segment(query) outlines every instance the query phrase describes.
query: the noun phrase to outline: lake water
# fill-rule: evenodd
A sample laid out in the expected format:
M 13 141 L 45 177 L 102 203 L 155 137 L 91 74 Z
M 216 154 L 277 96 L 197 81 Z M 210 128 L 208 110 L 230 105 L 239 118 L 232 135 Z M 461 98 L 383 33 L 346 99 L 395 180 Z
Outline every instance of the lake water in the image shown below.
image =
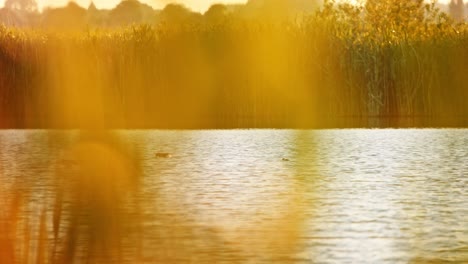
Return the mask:
M 324 263 L 387 263 L 468 262 L 468 129 L 380 130 L 350 130 L 224 130 L 202 131 L 157 131 L 152 130 L 118 131 L 106 136 L 95 136 L 92 141 L 110 145 L 109 138 L 120 138 L 120 145 L 129 146 L 138 158 L 134 159 L 139 174 L 138 187 L 115 187 L 113 176 L 126 159 L 118 155 L 95 171 L 118 166 L 104 179 L 78 180 L 78 186 L 61 188 L 57 182 L 77 182 L 71 175 L 84 174 L 81 163 L 68 153 L 84 139 L 79 131 L 11 130 L 0 131 L 0 209 L 0 222 L 14 226 L 15 235 L 2 243 L 13 245 L 15 258 L 33 260 L 64 254 L 75 248 L 69 258 L 83 264 L 99 234 L 112 238 L 100 244 L 119 249 L 103 257 L 130 263 Z M 109 153 L 90 146 L 88 155 L 97 162 Z M 9 218 L 12 208 L 19 208 L 18 219 Z M 124 177 L 117 183 L 130 186 L 135 182 Z M 170 158 L 156 158 L 158 152 L 172 153 Z M 91 205 L 73 201 L 74 197 L 87 200 Z M 109 226 L 114 226 L 112 234 L 105 233 Z M 104 252 L 106 246 L 101 246 L 96 252 Z M 116 209 L 94 210 L 109 207 Z M 116 189 L 120 195 L 112 194 Z

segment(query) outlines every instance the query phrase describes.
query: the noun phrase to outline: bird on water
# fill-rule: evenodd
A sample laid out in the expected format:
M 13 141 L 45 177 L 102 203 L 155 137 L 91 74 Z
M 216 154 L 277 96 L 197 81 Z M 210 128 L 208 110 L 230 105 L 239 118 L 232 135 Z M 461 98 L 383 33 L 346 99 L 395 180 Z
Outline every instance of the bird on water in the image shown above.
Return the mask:
M 172 155 L 169 153 L 161 152 L 157 152 L 159 153 L 155 153 L 155 157 L 158 158 L 170 158 Z

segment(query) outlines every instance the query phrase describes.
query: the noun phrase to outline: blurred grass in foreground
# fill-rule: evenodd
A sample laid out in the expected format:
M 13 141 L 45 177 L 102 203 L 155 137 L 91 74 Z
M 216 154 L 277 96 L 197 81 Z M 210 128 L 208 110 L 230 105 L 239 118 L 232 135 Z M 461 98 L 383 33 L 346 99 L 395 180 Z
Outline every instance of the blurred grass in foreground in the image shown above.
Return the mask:
M 127 148 L 112 133 L 100 133 L 82 132 L 79 139 L 49 165 L 56 169 L 51 190 L 53 194 L 38 199 L 39 193 L 32 193 L 32 184 L 19 179 L 9 187 L 6 183 L 2 183 L 3 192 L 0 196 L 3 202 L 0 214 L 0 263 L 77 263 L 88 262 L 97 263 L 122 262 L 129 257 L 129 253 L 123 250 L 128 243 L 137 243 L 141 239 L 140 208 L 135 199 L 141 176 L 136 153 Z M 41 180 L 47 183 L 47 178 Z M 130 252 L 135 257 L 136 252 Z
M 142 150 L 136 147 L 138 139 L 132 138 L 131 143 L 115 132 L 49 132 L 44 143 L 50 144 L 49 155 L 45 156 L 51 168 L 42 175 L 35 175 L 31 178 L 24 175 L 12 176 L 13 180 L 7 179 L 0 170 L 0 263 L 245 263 L 253 259 L 265 262 L 293 262 L 295 253 L 300 249 L 299 243 L 304 223 L 303 213 L 300 205 L 302 197 L 298 187 L 293 182 L 285 194 L 273 193 L 262 198 L 275 201 L 274 208 L 281 208 L 281 213 L 271 209 L 260 207 L 246 215 L 250 218 L 232 230 L 225 219 L 218 219 L 212 226 L 192 215 L 198 201 L 186 204 L 183 193 L 178 193 L 172 198 L 161 194 L 159 188 L 153 188 L 155 184 L 164 173 L 144 174 Z M 269 216 L 268 221 L 260 221 L 259 210 L 263 216 Z M 194 184 L 185 178 L 180 181 L 182 185 Z M 231 197 L 234 207 L 239 206 L 237 199 Z M 26 153 L 27 158 L 32 159 L 36 156 Z M 209 210 L 224 210 L 215 206 Z M 23 149 L 28 150 L 29 145 Z

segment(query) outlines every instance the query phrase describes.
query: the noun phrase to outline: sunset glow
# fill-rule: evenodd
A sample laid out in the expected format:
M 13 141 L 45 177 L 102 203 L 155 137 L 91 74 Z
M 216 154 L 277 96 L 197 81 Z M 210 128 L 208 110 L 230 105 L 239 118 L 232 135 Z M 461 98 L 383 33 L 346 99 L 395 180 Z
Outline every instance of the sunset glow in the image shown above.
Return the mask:
M 249 0 L 142 0 L 139 2 L 145 3 L 155 8 L 159 9 L 170 3 L 179 3 L 184 5 L 195 11 L 202 12 L 206 11 L 210 6 L 217 3 L 228 4 L 242 4 L 247 2 Z M 80 6 L 87 7 L 93 1 L 97 8 L 110 9 L 116 6 L 122 0 L 76 0 L 72 1 L 68 0 L 37 0 L 38 5 L 41 10 L 47 6 L 56 7 L 64 6 L 69 2 L 77 2 Z M 442 4 L 446 4 L 450 3 L 450 0 L 438 0 L 438 2 Z M 352 3 L 357 3 L 362 2 L 362 0 L 348 0 Z M 0 6 L 4 5 L 5 0 L 0 0 Z
M 272 263 L 468 263 L 468 195 L 467 191 L 468 153 L 468 0 L 453 0 L 449 6 L 421 0 L 71 0 L 0 0 L 0 264 L 29 263 Z
M 247 0 L 142 0 L 139 2 L 145 3 L 155 8 L 163 8 L 166 4 L 171 3 L 179 3 L 184 5 L 196 11 L 203 12 L 207 10 L 212 4 L 219 3 L 232 4 L 241 3 L 245 3 Z M 97 8 L 110 9 L 116 6 L 122 0 L 93 0 L 95 1 L 87 0 L 76 0 L 70 2 L 77 2 L 80 6 L 87 7 L 93 1 Z M 66 5 L 71 0 L 37 0 L 38 5 L 40 9 L 42 9 L 47 6 L 58 7 Z M 0 6 L 4 5 L 5 0 L 0 0 Z

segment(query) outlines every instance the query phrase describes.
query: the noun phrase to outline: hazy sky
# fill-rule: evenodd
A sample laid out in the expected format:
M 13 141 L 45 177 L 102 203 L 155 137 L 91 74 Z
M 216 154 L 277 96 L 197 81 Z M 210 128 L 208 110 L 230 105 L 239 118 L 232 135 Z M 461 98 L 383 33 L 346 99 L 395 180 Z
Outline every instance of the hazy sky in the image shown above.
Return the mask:
M 204 12 L 211 4 L 216 3 L 244 3 L 248 0 L 138 0 L 141 2 L 147 3 L 155 8 L 159 8 L 163 7 L 168 3 L 176 2 L 181 3 L 187 6 L 196 11 Z M 40 8 L 50 5 L 51 6 L 63 6 L 67 4 L 70 0 L 36 0 Z M 93 1 L 98 8 L 112 8 L 118 4 L 122 0 L 93 0 Z M 82 6 L 87 7 L 91 1 L 91 0 L 73 0 Z M 439 2 L 444 3 L 450 2 L 450 0 L 439 0 Z M 3 6 L 5 0 L 0 0 L 0 6 Z
M 159 8 L 164 6 L 168 3 L 176 2 L 181 3 L 189 7 L 194 10 L 199 11 L 205 11 L 211 4 L 216 3 L 244 3 L 248 0 L 140 0 L 140 2 L 148 3 L 155 8 Z M 67 4 L 70 0 L 36 0 L 40 8 L 50 5 L 53 6 L 63 6 Z M 98 8 L 111 8 L 117 5 L 121 0 L 93 0 L 93 1 Z M 87 7 L 92 0 L 75 0 L 73 1 L 77 3 L 82 6 Z M 0 0 L 0 6 L 4 5 L 5 0 Z

